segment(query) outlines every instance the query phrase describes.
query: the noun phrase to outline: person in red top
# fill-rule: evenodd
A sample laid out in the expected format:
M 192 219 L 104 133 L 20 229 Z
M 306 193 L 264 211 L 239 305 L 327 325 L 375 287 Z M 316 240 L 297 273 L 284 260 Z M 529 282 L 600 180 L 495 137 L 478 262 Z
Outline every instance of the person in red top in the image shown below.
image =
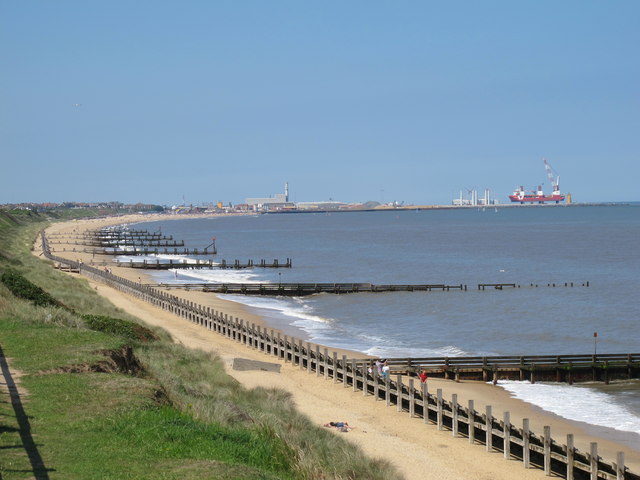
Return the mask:
M 421 370 L 419 376 L 421 383 L 425 383 L 426 382 L 428 378 L 427 374 L 425 370 Z

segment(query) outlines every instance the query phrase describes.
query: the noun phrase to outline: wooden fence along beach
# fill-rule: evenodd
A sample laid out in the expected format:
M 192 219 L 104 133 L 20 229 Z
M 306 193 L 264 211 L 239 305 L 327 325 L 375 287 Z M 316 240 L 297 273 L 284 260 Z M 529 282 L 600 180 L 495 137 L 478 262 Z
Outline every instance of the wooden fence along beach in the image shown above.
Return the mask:
M 523 419 L 521 426 L 512 425 L 508 411 L 501 419 L 493 416 L 491 406 L 487 406 L 484 412 L 475 411 L 473 399 L 466 405 L 458 404 L 456 393 L 448 400 L 443 398 L 441 389 L 431 392 L 427 390 L 427 384 L 417 382 L 411 377 L 405 381 L 403 375 L 396 373 L 393 378 L 380 376 L 375 368 L 369 371 L 371 359 L 339 357 L 337 352 L 276 332 L 180 298 L 153 286 L 130 281 L 94 267 L 52 255 L 49 248 L 43 231 L 41 235 L 45 256 L 50 260 L 140 299 L 235 341 L 285 362 L 290 362 L 313 375 L 324 378 L 390 406 L 395 406 L 398 412 L 410 415 L 441 430 L 448 430 L 456 437 L 466 438 L 471 443 L 482 443 L 488 452 L 500 450 L 505 458 L 519 458 L 525 468 L 542 468 L 547 475 L 559 475 L 570 480 L 581 478 L 615 480 L 640 480 L 640 475 L 629 471 L 625 466 L 623 452 L 618 452 L 615 461 L 602 459 L 598 455 L 597 443 L 591 443 L 589 452 L 581 452 L 574 447 L 573 435 L 569 433 L 564 441 L 554 440 L 550 427 L 545 427 L 541 435 L 530 431 L 528 419 Z M 592 372 L 601 369 L 622 368 L 628 376 L 636 375 L 640 366 L 640 353 L 623 355 L 504 357 L 446 357 L 438 359 L 390 359 L 394 371 L 414 372 L 416 368 L 425 367 L 442 370 L 443 375 L 460 375 L 470 368 L 481 375 L 513 369 L 520 375 L 527 371 L 535 382 L 538 372 L 545 370 L 556 372 L 569 365 L 576 368 L 586 365 Z

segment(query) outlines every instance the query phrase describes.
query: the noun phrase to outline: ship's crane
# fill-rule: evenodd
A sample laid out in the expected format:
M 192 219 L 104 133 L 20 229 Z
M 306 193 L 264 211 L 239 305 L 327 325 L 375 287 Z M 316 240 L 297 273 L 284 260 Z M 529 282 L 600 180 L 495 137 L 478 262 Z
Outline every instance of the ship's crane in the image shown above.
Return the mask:
M 559 177 L 558 175 L 555 179 L 551 167 L 545 158 L 543 160 L 548 178 L 551 182 L 553 189 L 553 194 L 560 194 L 559 189 Z

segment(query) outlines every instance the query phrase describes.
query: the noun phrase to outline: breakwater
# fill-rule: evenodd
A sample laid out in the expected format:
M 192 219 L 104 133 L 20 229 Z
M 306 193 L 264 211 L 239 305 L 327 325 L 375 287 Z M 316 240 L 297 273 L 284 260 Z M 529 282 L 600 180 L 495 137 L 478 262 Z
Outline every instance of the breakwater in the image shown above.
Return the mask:
M 369 371 L 369 359 L 350 359 L 316 345 L 251 324 L 245 321 L 180 298 L 151 286 L 133 282 L 96 268 L 52 255 L 48 248 L 46 235 L 41 235 L 44 255 L 51 260 L 124 292 L 177 315 L 185 319 L 279 360 L 292 363 L 311 374 L 325 379 L 378 401 L 383 401 L 390 407 L 394 405 L 399 413 L 406 413 L 441 430 L 449 429 L 454 437 L 467 438 L 469 443 L 482 443 L 488 452 L 501 451 L 505 459 L 514 458 L 521 460 L 524 468 L 541 467 L 547 475 L 555 474 L 571 480 L 579 478 L 629 480 L 639 480 L 640 476 L 629 471 L 624 465 L 624 454 L 619 451 L 614 462 L 599 458 L 597 443 L 591 443 L 588 454 L 575 448 L 573 434 L 568 434 L 564 444 L 552 437 L 551 427 L 544 427 L 543 435 L 536 435 L 529 428 L 529 420 L 524 418 L 521 428 L 512 424 L 507 411 L 501 420 L 493 416 L 491 406 L 487 406 L 484 412 L 477 412 L 471 399 L 466 406 L 459 404 L 455 393 L 450 400 L 443 399 L 442 390 L 428 391 L 427 384 L 416 384 L 414 378 L 405 379 L 401 374 L 396 374 L 394 379 L 378 375 L 375 370 Z
M 157 287 L 168 289 L 196 289 L 206 292 L 229 294 L 272 296 L 305 296 L 323 293 L 337 294 L 360 293 L 413 292 L 450 291 L 468 291 L 468 286 L 464 284 L 451 285 L 447 284 L 384 284 L 362 283 L 257 283 L 190 283 L 182 282 L 178 283 L 160 283 Z M 507 287 L 522 288 L 518 284 L 479 284 L 477 289 L 483 291 L 490 285 L 493 290 L 502 290 Z M 567 287 L 581 286 L 588 287 L 590 283 L 576 284 L 568 282 L 563 284 L 547 284 L 548 287 L 562 286 Z M 539 287 L 533 284 L 529 287 Z
M 447 379 L 492 381 L 496 383 L 500 380 L 539 381 L 572 383 L 601 381 L 607 384 L 612 380 L 640 378 L 640 353 L 610 354 L 593 354 L 578 355 L 531 355 L 509 356 L 454 357 L 403 358 L 390 358 L 386 360 L 393 370 L 416 374 L 424 369 L 429 375 Z

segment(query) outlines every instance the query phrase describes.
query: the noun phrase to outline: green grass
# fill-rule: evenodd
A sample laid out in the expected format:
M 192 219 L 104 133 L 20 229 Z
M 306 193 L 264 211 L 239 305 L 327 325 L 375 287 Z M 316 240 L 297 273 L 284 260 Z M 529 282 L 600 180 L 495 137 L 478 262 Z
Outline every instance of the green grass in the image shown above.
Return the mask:
M 32 301 L 15 297 L 6 286 L 0 283 L 0 346 L 13 372 L 20 372 L 19 382 L 24 391 L 19 401 L 22 410 L 11 403 L 8 393 L 0 391 L 0 480 L 20 480 L 47 476 L 51 479 L 365 479 L 399 479 L 399 475 L 387 462 L 368 459 L 344 438 L 315 425 L 296 411 L 289 393 L 274 389 L 246 389 L 225 373 L 219 358 L 173 344 L 165 331 L 141 329 L 139 321 L 98 296 L 85 280 L 58 272 L 30 253 L 32 240 L 43 225 L 38 217 L 26 215 L 14 224 L 12 219 L 0 221 L 0 272 L 12 268 L 68 308 L 35 305 Z M 107 363 L 107 352 L 132 348 L 142 368 L 130 373 L 121 373 L 112 363 L 108 373 L 96 373 L 95 366 Z M 36 465 L 38 456 L 44 465 Z
M 210 464 L 215 461 L 221 471 L 226 464 L 242 464 L 250 467 L 252 474 L 259 472 L 262 477 L 292 478 L 286 466 L 270 461 L 279 454 L 272 442 L 266 441 L 256 432 L 237 429 L 231 430 L 195 421 L 185 414 L 168 405 L 158 405 L 153 399 L 158 386 L 154 381 L 127 377 L 119 374 L 101 374 L 92 373 L 79 375 L 57 374 L 32 377 L 24 383 L 31 395 L 46 395 L 47 401 L 31 408 L 32 429 L 44 432 L 37 437 L 47 468 L 55 470 L 49 477 L 88 479 L 217 478 L 216 473 L 210 471 Z M 191 477 L 184 477 L 183 469 L 191 470 Z M 60 442 L 56 431 L 65 438 Z

